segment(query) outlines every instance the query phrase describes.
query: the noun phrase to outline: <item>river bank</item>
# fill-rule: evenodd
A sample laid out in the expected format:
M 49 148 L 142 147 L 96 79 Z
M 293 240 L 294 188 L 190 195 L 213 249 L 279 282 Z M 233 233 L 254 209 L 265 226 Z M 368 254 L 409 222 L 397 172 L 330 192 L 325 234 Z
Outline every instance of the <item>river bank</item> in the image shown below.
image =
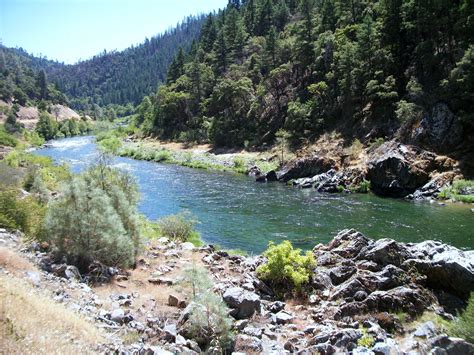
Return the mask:
M 447 245 L 430 241 L 418 244 L 405 244 L 386 239 L 374 241 L 353 230 L 342 231 L 327 245 L 317 245 L 312 252 L 317 262 L 309 281 L 306 298 L 275 297 L 272 290 L 256 274 L 257 267 L 267 261 L 263 256 L 243 257 L 216 250 L 211 246 L 195 248 L 187 243 L 181 244 L 164 238 L 147 242 L 146 251 L 138 258 L 137 268 L 132 270 L 108 270 L 102 283 L 86 285 L 87 275 L 80 275 L 73 266 L 53 264 L 47 251 L 37 244 L 23 244 L 20 235 L 2 230 L 0 234 L 0 277 L 9 280 L 0 287 L 2 294 L 16 294 L 20 286 L 32 295 L 39 294 L 57 307 L 64 309 L 63 317 L 78 317 L 84 334 L 71 333 L 71 344 L 60 348 L 101 352 L 107 351 L 161 353 L 199 353 L 210 345 L 193 337 L 187 329 L 189 313 L 192 308 L 192 291 L 182 283 L 185 269 L 190 266 L 207 270 L 211 276 L 213 293 L 219 295 L 233 312 L 233 351 L 247 353 L 278 353 L 317 352 L 327 354 L 338 352 L 399 354 L 409 352 L 425 353 L 436 351 L 448 354 L 473 353 L 473 345 L 448 335 L 455 312 L 462 308 L 469 292 L 474 291 L 474 256 L 472 251 L 463 252 Z M 41 332 L 24 334 L 24 340 L 40 346 L 36 349 L 54 348 L 59 338 L 54 333 L 55 329 L 69 322 L 58 319 Z M 14 330 L 18 324 L 17 307 L 8 307 L 4 310 Z M 10 349 L 15 350 L 18 342 L 10 341 Z M 8 296 L 5 304 L 14 304 L 15 300 Z M 42 315 L 31 313 L 31 317 Z
M 417 200 L 461 202 L 472 203 L 474 199 L 474 182 L 464 179 L 463 164 L 447 156 L 441 156 L 414 146 L 401 144 L 395 141 L 384 142 L 382 139 L 366 147 L 356 140 L 350 146 L 337 134 L 326 134 L 313 144 L 290 153 L 286 148 L 281 149 L 277 146 L 262 152 L 227 150 L 216 151 L 209 145 L 188 146 L 180 143 L 164 142 L 151 139 L 141 139 L 127 138 L 121 148 L 116 150 L 117 155 L 142 160 L 170 163 L 194 168 L 236 172 L 253 176 L 257 182 L 269 182 L 278 181 L 300 188 L 311 188 L 323 193 L 367 193 L 369 190 L 381 196 Z

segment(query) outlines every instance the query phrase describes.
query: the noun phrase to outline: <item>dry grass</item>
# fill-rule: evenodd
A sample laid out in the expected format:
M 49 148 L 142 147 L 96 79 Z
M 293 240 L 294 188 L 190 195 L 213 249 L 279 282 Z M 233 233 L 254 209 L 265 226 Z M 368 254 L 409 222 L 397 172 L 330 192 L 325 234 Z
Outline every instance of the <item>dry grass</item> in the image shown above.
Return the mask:
M 47 296 L 35 290 L 25 282 L 15 277 L 8 277 L 0 274 L 0 354 L 79 354 L 97 352 L 97 345 L 103 342 L 102 335 L 98 329 L 79 315 L 54 302 Z
M 21 272 L 35 269 L 35 266 L 30 262 L 18 254 L 9 249 L 4 247 L 0 247 L 0 267 L 3 268 L 16 275 Z

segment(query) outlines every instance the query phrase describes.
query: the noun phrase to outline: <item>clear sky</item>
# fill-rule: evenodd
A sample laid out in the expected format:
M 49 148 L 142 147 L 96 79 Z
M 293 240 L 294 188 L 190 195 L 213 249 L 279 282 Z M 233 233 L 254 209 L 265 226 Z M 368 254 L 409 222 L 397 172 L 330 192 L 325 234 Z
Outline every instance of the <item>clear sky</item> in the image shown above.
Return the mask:
M 105 50 L 110 51 L 115 49 L 122 50 L 134 44 L 138 44 L 151 37 L 162 32 L 178 23 L 186 16 L 209 12 L 223 7 L 227 4 L 228 0 L 0 0 L 0 39 L 3 45 L 10 47 L 21 47 L 30 53 L 69 63 L 74 63 L 81 59 L 87 59 Z

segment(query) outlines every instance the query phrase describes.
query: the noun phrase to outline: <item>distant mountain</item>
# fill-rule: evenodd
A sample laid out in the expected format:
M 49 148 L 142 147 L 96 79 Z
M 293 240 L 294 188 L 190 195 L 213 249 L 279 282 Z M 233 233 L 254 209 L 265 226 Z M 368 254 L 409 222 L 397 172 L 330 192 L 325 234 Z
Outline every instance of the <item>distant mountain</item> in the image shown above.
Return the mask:
M 166 80 L 168 67 L 181 47 L 185 52 L 190 48 L 193 42 L 198 39 L 205 16 L 189 16 L 174 28 L 145 41 L 137 46 L 132 46 L 123 51 L 104 52 L 84 61 L 71 65 L 32 56 L 22 49 L 11 49 L 4 47 L 0 47 L 1 51 L 8 54 L 9 58 L 16 56 L 12 60 L 27 66 L 33 73 L 43 69 L 46 73 L 48 81 L 56 86 L 58 90 L 66 94 L 72 107 L 81 110 L 91 110 L 95 104 L 102 107 L 111 104 L 117 104 L 124 105 L 128 103 L 138 104 L 144 96 L 156 92 L 157 86 Z

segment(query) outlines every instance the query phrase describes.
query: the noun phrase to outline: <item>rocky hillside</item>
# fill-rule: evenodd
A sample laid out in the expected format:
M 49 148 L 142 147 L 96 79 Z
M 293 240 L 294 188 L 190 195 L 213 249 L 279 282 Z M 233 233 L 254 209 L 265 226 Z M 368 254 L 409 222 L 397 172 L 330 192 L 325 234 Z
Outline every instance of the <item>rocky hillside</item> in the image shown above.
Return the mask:
M 446 324 L 464 304 L 470 292 L 474 291 L 474 255 L 472 251 L 462 251 L 438 242 L 428 241 L 418 244 L 405 244 L 386 239 L 374 241 L 353 230 L 342 231 L 327 245 L 318 245 L 312 250 L 317 262 L 310 279 L 310 292 L 303 298 L 278 298 L 256 274 L 255 269 L 267 260 L 262 257 L 243 257 L 216 250 L 211 246 L 196 249 L 189 243 L 175 243 L 164 238 L 150 242 L 134 270 L 120 270 L 95 264 L 84 276 L 73 266 L 53 262 L 47 250 L 47 245 L 21 245 L 19 235 L 1 230 L 0 235 L 0 275 L 2 279 L 17 280 L 17 287 L 10 282 L 0 284 L 0 293 L 11 292 L 25 282 L 33 295 L 39 293 L 64 310 L 64 316 L 80 318 L 83 334 L 71 333 L 71 344 L 64 351 L 71 351 L 91 340 L 91 329 L 96 329 L 95 344 L 88 345 L 93 352 L 112 351 L 155 353 L 199 353 L 210 346 L 208 338 L 195 339 L 190 331 L 190 313 L 196 305 L 191 302 L 192 292 L 180 283 L 185 267 L 203 267 L 212 275 L 213 293 L 220 295 L 231 311 L 235 335 L 232 350 L 241 353 L 315 353 L 328 354 L 344 352 L 376 354 L 428 353 L 457 354 L 473 354 L 474 346 L 463 340 L 445 335 Z M 15 335 L 19 330 L 18 309 L 6 307 L 3 311 L 12 332 L 6 333 L 9 346 L 13 352 L 22 348 Z M 45 333 L 52 347 L 60 338 L 49 328 Z M 33 344 L 40 343 L 37 333 L 26 333 L 23 339 Z M 6 305 L 15 302 L 6 294 Z M 60 322 L 49 326 L 54 329 L 62 326 Z
M 40 113 L 39 109 L 35 106 L 18 106 L 18 111 L 16 112 L 16 116 L 17 122 L 24 126 L 27 130 L 33 130 L 38 122 L 39 121 Z M 78 120 L 82 119 L 80 115 L 69 107 L 59 104 L 55 104 L 50 106 L 50 112 L 56 120 L 57 122 L 61 122 L 72 119 Z M 0 100 L 0 124 L 4 124 L 7 118 L 7 116 L 4 112 L 11 110 L 13 106 L 12 102 L 8 103 Z

